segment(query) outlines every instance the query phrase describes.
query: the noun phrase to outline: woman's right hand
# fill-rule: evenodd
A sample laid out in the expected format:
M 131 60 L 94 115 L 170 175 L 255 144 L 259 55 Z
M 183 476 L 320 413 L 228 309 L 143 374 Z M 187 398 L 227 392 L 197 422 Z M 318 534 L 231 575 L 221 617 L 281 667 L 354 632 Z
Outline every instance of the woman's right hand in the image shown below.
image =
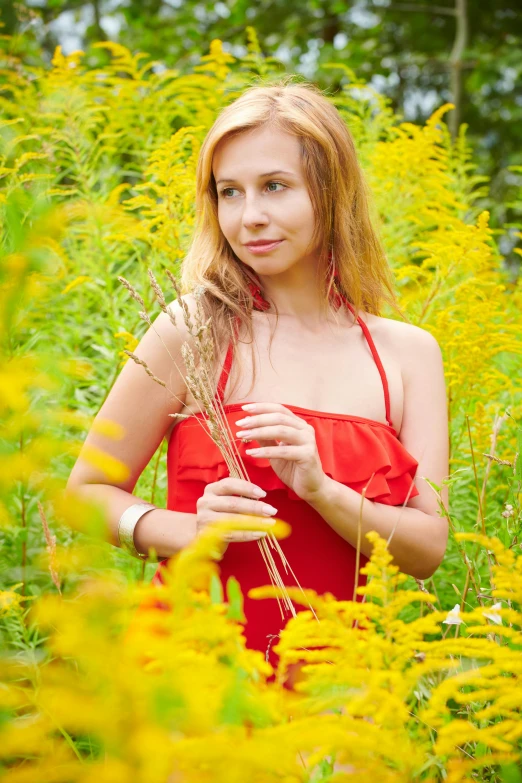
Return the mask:
M 197 501 L 196 524 L 198 534 L 208 525 L 223 519 L 240 519 L 244 515 L 254 515 L 262 517 L 265 521 L 275 514 L 278 510 L 260 500 L 267 493 L 256 485 L 246 480 L 231 477 L 227 477 L 207 485 L 203 494 Z M 239 530 L 237 531 L 230 531 L 224 535 L 224 539 L 227 543 L 254 541 L 267 536 L 265 531 L 253 531 Z

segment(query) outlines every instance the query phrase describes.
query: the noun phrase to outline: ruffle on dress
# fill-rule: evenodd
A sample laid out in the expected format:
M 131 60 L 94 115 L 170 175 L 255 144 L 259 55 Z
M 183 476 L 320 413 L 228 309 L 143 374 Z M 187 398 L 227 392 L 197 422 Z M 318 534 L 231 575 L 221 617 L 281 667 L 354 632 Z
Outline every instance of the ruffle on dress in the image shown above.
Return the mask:
M 284 405 L 315 427 L 316 441 L 324 472 L 333 479 L 360 493 L 366 488 L 366 498 L 389 505 L 400 505 L 405 501 L 414 479 L 418 463 L 401 444 L 393 428 L 386 424 L 360 417 L 309 411 L 295 406 Z M 194 481 L 203 486 L 229 476 L 229 471 L 221 453 L 208 434 L 205 418 L 198 414 L 181 422 L 173 430 L 168 449 L 169 507 L 185 498 L 194 496 Z M 255 457 L 245 453 L 245 449 L 259 447 L 259 443 L 254 440 L 247 444 L 235 437 L 237 418 L 246 415 L 239 404 L 225 405 L 225 414 L 229 424 L 231 435 L 235 441 L 250 480 L 268 492 L 278 490 L 284 491 L 290 499 L 302 502 L 298 495 L 278 478 L 268 459 Z M 410 499 L 420 494 L 414 485 L 409 495 Z

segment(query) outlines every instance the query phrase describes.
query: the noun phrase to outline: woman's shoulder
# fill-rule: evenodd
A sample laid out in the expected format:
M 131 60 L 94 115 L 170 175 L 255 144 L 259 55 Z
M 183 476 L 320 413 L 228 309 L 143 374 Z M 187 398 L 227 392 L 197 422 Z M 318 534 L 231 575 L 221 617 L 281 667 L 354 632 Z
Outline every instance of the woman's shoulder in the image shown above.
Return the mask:
M 189 316 L 192 321 L 193 321 L 197 311 L 197 301 L 193 294 L 189 293 L 166 303 L 168 313 L 162 312 L 158 318 L 164 321 L 166 325 L 170 323 L 174 320 L 179 334 L 184 340 L 190 341 L 190 337 L 189 328 L 186 319 L 186 312 Z
M 184 304 L 188 309 L 191 315 L 195 314 L 197 307 L 197 301 L 195 296 L 191 293 L 187 293 L 173 300 L 166 304 L 168 308 L 174 311 L 182 311 L 182 305 Z
M 400 366 L 402 375 L 404 381 L 414 378 L 420 373 L 427 376 L 433 373 L 437 375 L 443 372 L 442 352 L 437 339 L 426 329 L 407 322 L 391 318 L 367 314 L 365 320 L 379 352 L 383 353 L 383 360 L 386 356 Z
M 375 340 L 386 344 L 398 352 L 433 350 L 440 348 L 437 340 L 429 330 L 404 321 L 372 314 L 363 313 L 363 318 Z

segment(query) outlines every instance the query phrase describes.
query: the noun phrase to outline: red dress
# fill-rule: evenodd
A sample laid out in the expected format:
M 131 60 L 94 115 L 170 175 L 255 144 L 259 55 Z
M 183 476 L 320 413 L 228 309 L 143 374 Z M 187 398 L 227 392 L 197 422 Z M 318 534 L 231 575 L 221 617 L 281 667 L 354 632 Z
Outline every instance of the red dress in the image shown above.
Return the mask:
M 388 505 L 402 505 L 406 499 L 419 494 L 413 482 L 418 463 L 401 444 L 390 420 L 390 401 L 386 375 L 367 325 L 358 319 L 379 371 L 383 387 L 387 423 L 357 416 L 316 411 L 291 405 L 284 405 L 312 425 L 316 433 L 316 441 L 324 472 L 333 479 L 360 493 L 366 487 L 366 498 Z M 254 457 L 245 453 L 245 449 L 258 445 L 256 441 L 246 444 L 235 438 L 250 480 L 268 493 L 262 500 L 279 509 L 275 516 L 290 524 L 293 533 L 279 543 L 301 586 L 315 590 L 319 594 L 330 592 L 339 600 L 352 600 L 354 591 L 356 549 L 335 532 L 319 514 L 280 480 L 271 467 L 268 459 Z M 229 475 L 225 460 L 200 422 L 205 416 L 199 413 L 180 422 L 172 431 L 167 453 L 168 493 L 167 509 L 196 514 L 196 503 L 208 483 L 215 482 Z M 276 599 L 253 600 L 247 596 L 251 588 L 271 584 L 258 542 L 230 543 L 219 565 L 224 589 L 229 576 L 234 576 L 239 581 L 244 597 L 246 647 L 268 653 L 268 660 L 274 665 L 278 662 L 272 648 L 284 624 Z M 247 401 L 222 405 L 233 437 L 237 429 L 234 421 L 247 415 L 240 407 Z M 220 378 L 216 394 L 222 403 L 226 384 L 232 363 L 232 346 L 230 344 Z M 292 577 L 285 574 L 279 559 L 275 554 L 276 563 L 287 587 L 294 585 Z M 153 582 L 162 583 L 162 568 L 168 561 L 160 561 Z M 369 559 L 360 554 L 360 567 Z M 363 585 L 367 578 L 360 575 L 358 584 Z M 345 303 L 353 313 L 353 306 L 345 299 Z

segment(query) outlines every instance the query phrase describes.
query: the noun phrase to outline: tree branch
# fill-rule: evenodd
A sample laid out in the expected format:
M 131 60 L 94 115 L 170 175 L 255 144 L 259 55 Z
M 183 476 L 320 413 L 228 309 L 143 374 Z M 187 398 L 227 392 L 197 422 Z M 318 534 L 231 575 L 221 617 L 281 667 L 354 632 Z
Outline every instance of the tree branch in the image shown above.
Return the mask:
M 451 67 L 450 78 L 450 87 L 455 109 L 449 113 L 448 120 L 448 125 L 453 139 L 456 138 L 461 119 L 462 99 L 462 56 L 468 44 L 468 33 L 469 35 L 467 12 L 467 0 L 456 0 L 455 10 L 456 12 L 456 35 L 452 51 L 449 59 Z

